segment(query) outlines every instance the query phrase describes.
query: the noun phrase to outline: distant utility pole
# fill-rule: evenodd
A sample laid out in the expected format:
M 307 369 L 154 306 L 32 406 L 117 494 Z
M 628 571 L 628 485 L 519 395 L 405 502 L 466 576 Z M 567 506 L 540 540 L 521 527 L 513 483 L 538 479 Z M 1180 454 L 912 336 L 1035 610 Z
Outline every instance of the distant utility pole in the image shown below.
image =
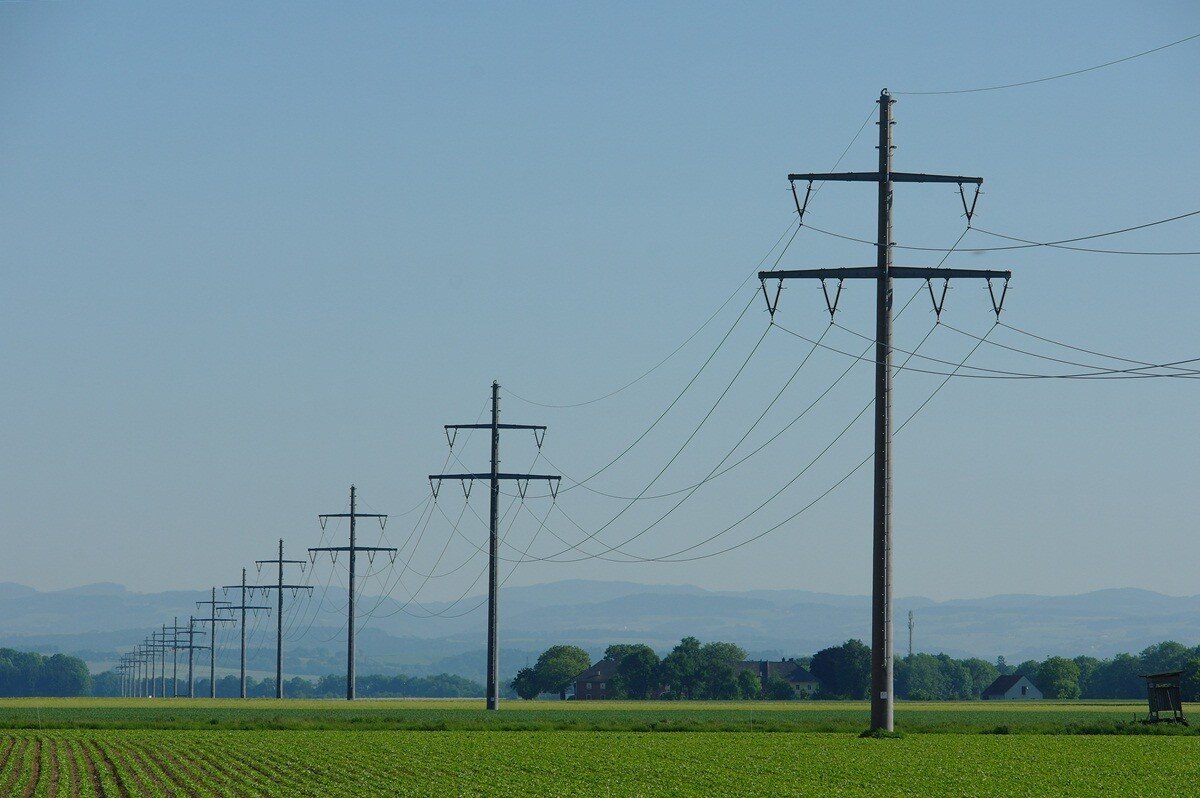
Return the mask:
M 992 279 L 1004 279 L 1006 292 L 1011 271 L 892 266 L 892 213 L 893 183 L 900 182 L 957 183 L 969 223 L 974 211 L 974 201 L 968 206 L 962 185 L 975 184 L 977 201 L 981 177 L 892 172 L 892 98 L 885 88 L 879 98 L 878 171 L 841 173 L 805 173 L 788 175 L 795 195 L 795 181 L 809 182 L 804 207 L 795 196 L 801 220 L 814 182 L 868 182 L 877 184 L 877 262 L 875 267 L 808 269 L 758 272 L 767 297 L 766 279 L 778 279 L 780 289 L 785 279 L 835 280 L 840 288 L 828 310 L 834 314 L 843 279 L 870 279 L 876 282 L 874 505 L 872 617 L 872 662 L 871 729 L 893 731 L 894 717 L 892 614 L 892 469 L 890 456 L 892 385 L 892 279 L 897 278 L 924 279 L 933 298 L 933 279 L 943 280 L 942 301 L 950 278 L 986 278 L 990 291 Z M 1002 308 L 1004 292 L 997 301 L 993 292 L 993 308 L 998 316 Z M 781 293 L 777 290 L 773 304 L 768 295 L 768 308 L 773 316 Z M 942 304 L 934 297 L 934 309 L 940 315 Z
M 153 696 L 155 692 L 155 682 L 160 681 L 160 689 L 156 693 L 162 698 L 165 691 L 165 653 L 167 646 L 165 639 L 165 624 L 162 632 L 152 632 L 144 644 L 150 653 L 151 672 L 150 685 L 150 691 Z M 161 656 L 162 668 L 157 668 L 158 661 Z
M 194 639 L 195 635 L 203 635 L 206 633 L 195 629 L 195 624 L 199 621 L 193 616 L 189 616 L 189 624 L 186 628 L 185 634 L 187 634 L 188 644 L 179 646 L 179 650 L 188 650 L 188 698 L 194 698 L 194 651 L 207 649 L 210 646 L 196 645 Z
M 180 648 L 179 642 L 180 638 L 180 632 L 187 628 L 178 625 L 178 615 L 173 620 L 173 625 L 167 628 L 173 635 L 171 643 L 172 657 L 172 697 L 178 697 L 178 652 Z
M 257 585 L 251 586 L 251 595 L 254 589 L 262 589 L 265 597 L 268 590 L 276 590 L 277 594 L 276 620 L 277 624 L 276 676 L 275 695 L 277 699 L 283 699 L 283 589 L 291 589 L 294 597 L 299 590 L 313 590 L 312 586 L 302 585 L 290 585 L 284 584 L 284 564 L 298 564 L 303 571 L 306 562 L 302 560 L 284 560 L 284 542 L 281 537 L 278 546 L 278 555 L 276 559 L 270 560 L 255 560 L 256 566 L 261 574 L 262 564 L 277 564 L 277 582 L 273 585 Z M 243 572 L 243 583 L 245 579 L 245 572 Z
M 145 665 L 148 661 L 145 652 L 139 644 L 135 649 L 131 657 L 131 661 L 134 665 L 134 669 L 132 689 L 135 697 L 145 697 L 147 694 L 146 683 L 146 672 Z
M 265 605 L 255 606 L 247 604 L 246 568 L 242 568 L 241 585 L 223 586 L 223 590 L 241 587 L 241 600 L 239 605 L 222 608 L 229 611 L 240 610 L 240 680 L 239 697 L 243 699 L 247 698 L 246 689 L 246 610 L 252 610 L 256 611 L 261 609 L 269 612 L 270 607 Z
M 358 552 L 365 552 L 371 562 L 377 552 L 386 552 L 393 563 L 398 549 L 387 547 L 365 547 L 357 545 L 356 530 L 356 519 L 361 518 L 377 518 L 382 530 L 386 524 L 387 514 L 368 514 L 358 513 L 356 509 L 356 487 L 350 485 L 350 512 L 338 514 L 323 514 L 318 517 L 323 529 L 329 518 L 349 518 L 349 547 L 325 547 L 309 548 L 310 556 L 315 557 L 315 552 L 328 551 L 336 563 L 336 553 L 340 551 L 348 552 L 349 556 L 348 566 L 349 570 L 348 587 L 349 592 L 347 650 L 347 685 L 346 694 L 347 700 L 354 700 L 356 694 L 355 681 L 355 624 L 356 556 Z
M 914 613 L 911 609 L 908 613 L 908 659 L 911 660 L 913 656 L 913 635 L 915 624 Z
M 490 488 L 489 544 L 488 640 L 487 667 L 487 710 L 497 710 L 499 705 L 499 654 L 498 631 L 499 565 L 499 481 L 516 481 L 519 493 L 523 496 L 530 481 L 543 480 L 549 484 L 551 492 L 556 495 L 561 476 L 518 473 L 501 473 L 499 452 L 500 430 L 533 430 L 535 442 L 540 450 L 547 427 L 538 425 L 500 424 L 499 419 L 500 411 L 498 383 L 494 381 L 492 387 L 492 407 L 491 422 L 486 424 L 444 425 L 451 450 L 458 430 L 464 429 L 488 429 L 491 433 L 491 450 L 490 473 L 462 473 L 429 475 L 435 497 L 443 479 L 461 480 L 469 497 L 469 490 L 466 486 L 477 480 L 488 480 Z
M 216 698 L 215 670 L 215 659 L 217 623 L 226 622 L 233 623 L 235 619 L 216 616 L 218 609 L 224 610 L 231 604 L 226 601 L 216 601 L 215 596 L 216 587 L 211 588 L 211 599 L 207 601 L 196 601 L 197 606 L 210 605 L 210 618 L 195 618 L 194 622 L 210 624 L 210 643 L 208 647 L 210 652 L 210 698 Z

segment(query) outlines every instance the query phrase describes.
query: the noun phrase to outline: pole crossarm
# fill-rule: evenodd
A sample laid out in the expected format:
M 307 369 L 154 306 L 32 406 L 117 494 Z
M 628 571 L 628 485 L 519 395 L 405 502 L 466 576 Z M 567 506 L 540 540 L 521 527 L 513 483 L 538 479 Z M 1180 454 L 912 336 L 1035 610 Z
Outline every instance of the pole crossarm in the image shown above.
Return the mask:
M 312 590 L 314 586 L 308 585 L 295 585 L 285 584 L 281 585 L 274 584 L 270 585 L 246 585 L 247 590 L 267 590 L 284 588 L 282 589 L 303 589 Z M 246 609 L 254 609 L 254 607 L 246 607 Z M 268 606 L 266 609 L 270 609 Z
M 941 267 L 913 267 L 891 266 L 888 271 L 889 276 L 896 278 L 935 279 L 967 278 L 998 279 L 1010 279 L 1013 273 L 1009 270 L 994 270 Z M 874 279 L 879 277 L 878 267 L 839 267 L 790 270 L 759 271 L 758 276 L 761 280 L 776 279 Z
M 980 177 L 916 173 L 896 172 L 892 171 L 887 173 L 891 182 L 940 183 L 971 184 L 982 185 L 984 179 Z M 788 175 L 789 181 L 853 182 L 868 182 L 877 183 L 881 180 L 879 171 L 871 172 L 819 173 L 801 173 Z
M 460 474 L 441 474 L 429 475 L 429 480 L 490 480 L 494 476 L 489 473 L 462 473 Z M 536 480 L 559 481 L 562 477 L 555 475 L 504 473 L 497 473 L 494 478 L 501 480 Z
M 495 429 L 505 429 L 518 430 L 522 429 L 537 430 L 545 430 L 548 428 L 544 425 L 532 425 L 500 423 L 495 425 Z M 493 424 L 449 424 L 443 426 L 447 429 L 493 429 Z

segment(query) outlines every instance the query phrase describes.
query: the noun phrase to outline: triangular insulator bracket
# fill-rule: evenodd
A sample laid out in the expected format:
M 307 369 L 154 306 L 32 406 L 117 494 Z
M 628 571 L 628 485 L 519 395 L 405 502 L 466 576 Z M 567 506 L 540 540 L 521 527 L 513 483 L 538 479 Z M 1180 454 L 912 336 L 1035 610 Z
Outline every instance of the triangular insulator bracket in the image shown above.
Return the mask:
M 802 204 L 795 188 L 795 181 L 790 181 L 790 186 L 795 202 L 800 224 L 802 225 L 808 202 L 813 190 L 813 181 L 808 181 L 804 200 Z
M 844 282 L 843 278 L 838 278 L 836 291 L 831 299 L 825 279 L 823 277 L 820 281 L 823 294 L 827 307 L 832 322 L 837 311 Z
M 470 494 L 475 480 L 469 479 L 461 479 L 460 481 L 464 494 L 465 499 L 469 501 Z
M 522 501 L 525 499 L 530 480 L 526 479 L 525 480 L 517 479 L 516 481 L 518 493 Z
M 987 278 L 987 287 L 994 311 L 998 320 L 1003 308 L 1010 281 L 1005 277 L 1003 286 L 997 299 L 996 289 L 993 286 L 991 278 Z
M 311 564 L 315 565 L 315 560 L 317 556 L 317 552 L 314 550 L 309 550 L 309 559 Z
M 327 521 L 328 523 L 328 518 L 324 516 L 319 516 L 319 520 L 320 526 L 323 531 L 326 529 Z
M 963 184 L 959 182 L 958 188 L 964 211 L 969 226 L 973 218 L 977 202 L 981 193 L 981 186 L 978 184 L 975 185 L 975 192 L 972 200 L 969 205 L 966 199 Z
M 932 278 L 926 278 L 926 282 L 931 301 L 936 318 L 940 323 L 940 316 L 944 308 L 949 282 L 949 278 L 943 278 L 943 285 L 940 292 L 940 297 L 936 294 L 932 284 Z
M 380 525 L 381 531 L 385 528 L 387 520 L 387 515 L 381 515 L 378 520 Z
M 262 564 L 261 562 L 256 562 L 255 564 L 257 573 L 261 576 L 261 570 Z
M 536 445 L 539 451 L 541 450 L 544 442 L 546 431 L 545 429 L 540 429 L 534 428 L 533 433 Z
M 398 555 L 398 551 L 388 551 L 389 561 L 389 565 L 394 565 Z
M 553 501 L 556 500 L 559 491 L 560 481 L 558 478 L 554 478 L 547 481 Z
M 368 549 L 366 553 L 368 558 L 369 564 L 373 565 L 374 560 L 375 556 L 375 551 L 372 549 Z
M 458 431 L 458 428 L 445 427 L 444 429 L 450 450 L 452 450 L 455 443 Z
M 337 557 L 337 551 L 330 551 L 331 559 L 331 563 L 335 565 L 336 565 Z
M 779 279 L 773 300 L 768 291 L 765 279 L 760 279 L 760 283 L 770 316 L 772 320 L 776 312 L 779 303 L 781 292 L 783 288 L 783 280 Z

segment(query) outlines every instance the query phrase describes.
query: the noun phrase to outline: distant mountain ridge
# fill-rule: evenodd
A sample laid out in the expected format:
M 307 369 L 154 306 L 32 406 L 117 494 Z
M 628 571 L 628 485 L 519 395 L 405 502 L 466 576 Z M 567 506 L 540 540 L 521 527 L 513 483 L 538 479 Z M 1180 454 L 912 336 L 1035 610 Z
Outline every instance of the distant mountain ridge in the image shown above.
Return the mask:
M 657 585 L 615 581 L 569 580 L 503 590 L 501 608 L 504 672 L 511 673 L 550 644 L 575 643 L 597 655 L 609 643 L 642 641 L 664 652 L 685 635 L 732 641 L 759 656 L 800 656 L 853 637 L 868 639 L 869 598 L 798 590 L 711 591 L 692 585 Z M 1061 596 L 1009 594 L 985 598 L 936 601 L 921 597 L 898 598 L 894 605 L 898 654 L 906 647 L 905 615 L 909 609 L 916 613 L 916 650 L 1015 661 L 1052 654 L 1107 656 L 1171 639 L 1193 646 L 1200 641 L 1200 596 L 1173 597 L 1147 590 L 1124 588 Z M 45 593 L 16 583 L 0 583 L 0 645 L 79 654 L 98 666 L 171 618 L 195 613 L 195 600 L 207 598 L 207 591 L 131 592 L 119 584 L 101 583 Z M 483 605 L 460 617 L 453 616 L 479 603 L 480 596 L 453 603 L 428 601 L 418 610 L 388 598 L 369 597 L 360 606 L 379 608 L 360 622 L 360 672 L 405 672 L 416 676 L 442 670 L 480 679 L 485 618 Z M 304 637 L 294 629 L 284 647 L 289 671 L 304 674 L 336 672 L 345 640 L 337 631 L 344 620 L 331 614 L 318 614 Z M 264 633 L 274 621 L 261 619 L 250 660 L 264 669 L 270 668 L 273 636 Z M 326 606 L 345 606 L 345 590 L 330 589 Z M 232 662 L 231 652 L 224 652 L 222 663 Z

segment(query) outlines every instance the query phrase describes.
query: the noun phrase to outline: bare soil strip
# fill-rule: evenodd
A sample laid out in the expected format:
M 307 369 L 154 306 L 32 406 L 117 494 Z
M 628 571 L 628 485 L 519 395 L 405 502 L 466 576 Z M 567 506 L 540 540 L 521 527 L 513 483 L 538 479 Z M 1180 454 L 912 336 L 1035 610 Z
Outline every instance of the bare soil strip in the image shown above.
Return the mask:
M 43 743 L 42 738 L 39 736 L 34 738 L 33 745 L 33 750 L 31 754 L 31 774 L 25 786 L 22 794 L 24 798 L 31 798 L 36 790 L 41 777 Z
M 7 764 L 11 764 L 8 775 L 2 788 L 0 788 L 0 795 L 8 796 L 12 796 L 16 793 L 14 789 L 23 767 L 25 753 L 28 746 L 28 740 L 23 738 L 18 741 L 16 748 Z
M 107 798 L 100 775 L 99 770 L 94 760 L 90 749 L 86 742 L 79 740 L 72 743 L 78 755 L 82 760 L 87 773 L 87 778 L 90 783 L 95 794 L 103 798 Z
M 89 742 L 91 746 L 99 756 L 103 764 L 105 770 L 111 777 L 117 789 L 120 798 L 130 798 L 131 794 L 121 774 L 120 770 L 113 761 L 106 749 L 100 746 L 95 740 Z
M 46 742 L 46 749 L 48 753 L 49 770 L 48 787 L 47 794 L 48 798 L 58 798 L 60 775 L 59 749 L 58 740 L 50 736 Z

